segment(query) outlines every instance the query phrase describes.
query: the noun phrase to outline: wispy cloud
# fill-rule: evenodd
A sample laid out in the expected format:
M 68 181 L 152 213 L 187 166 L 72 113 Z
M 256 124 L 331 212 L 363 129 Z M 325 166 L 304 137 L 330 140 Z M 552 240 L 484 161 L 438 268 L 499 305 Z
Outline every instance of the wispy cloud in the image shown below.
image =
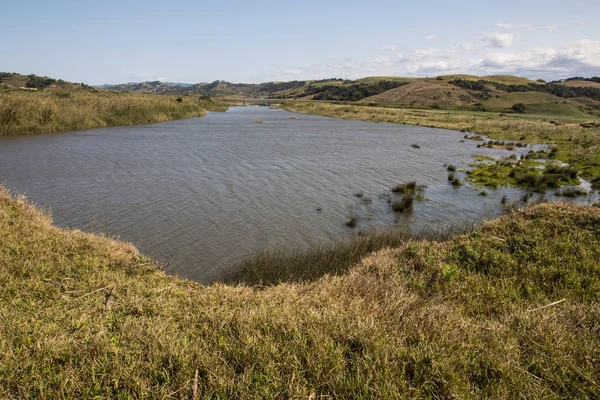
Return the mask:
M 145 81 L 158 81 L 163 82 L 167 80 L 164 77 L 149 75 L 142 73 L 137 73 L 133 76 L 135 76 L 136 80 Z
M 382 51 L 394 51 L 398 50 L 398 46 L 396 45 L 385 45 L 387 46 L 383 46 L 379 49 Z
M 490 46 L 498 48 L 507 48 L 512 46 L 514 39 L 514 35 L 508 33 L 492 32 L 484 35 L 483 38 Z
M 502 23 L 497 23 L 493 25 L 498 28 L 507 29 L 531 29 L 532 27 L 531 25 L 527 24 L 522 24 Z
M 555 25 L 548 25 L 544 27 L 546 30 L 552 33 L 557 33 L 562 32 L 565 30 Z
M 425 36 L 425 39 L 428 40 L 437 40 L 438 38 L 438 36 L 434 35 L 429 35 Z
M 282 71 L 287 75 L 291 75 L 298 76 L 302 74 L 303 72 L 303 70 L 299 69 L 289 69 Z

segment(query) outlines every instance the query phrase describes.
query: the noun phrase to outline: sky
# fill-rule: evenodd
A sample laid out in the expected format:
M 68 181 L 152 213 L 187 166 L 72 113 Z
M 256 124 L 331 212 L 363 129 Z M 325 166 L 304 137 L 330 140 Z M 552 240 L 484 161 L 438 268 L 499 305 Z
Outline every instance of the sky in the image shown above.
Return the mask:
M 277 81 L 336 78 L 354 79 L 367 76 L 432 76 L 463 73 L 476 75 L 511 74 L 536 79 L 558 79 L 573 76 L 600 76 L 600 0 L 410 1 L 363 1 L 344 0 L 262 1 L 114 0 L 98 1 L 76 0 L 14 1 L 0 0 L 0 71 L 34 74 L 89 84 L 121 83 L 154 80 L 195 83 L 221 80 L 252 83 Z

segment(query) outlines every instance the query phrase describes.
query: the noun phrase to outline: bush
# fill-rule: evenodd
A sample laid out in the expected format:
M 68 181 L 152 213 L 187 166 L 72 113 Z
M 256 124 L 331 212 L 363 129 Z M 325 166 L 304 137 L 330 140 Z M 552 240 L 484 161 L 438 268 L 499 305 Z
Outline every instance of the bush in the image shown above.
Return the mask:
M 525 104 L 521 103 L 516 103 L 518 104 L 514 104 L 511 108 L 514 112 L 519 113 L 524 113 L 526 112 L 526 108 Z

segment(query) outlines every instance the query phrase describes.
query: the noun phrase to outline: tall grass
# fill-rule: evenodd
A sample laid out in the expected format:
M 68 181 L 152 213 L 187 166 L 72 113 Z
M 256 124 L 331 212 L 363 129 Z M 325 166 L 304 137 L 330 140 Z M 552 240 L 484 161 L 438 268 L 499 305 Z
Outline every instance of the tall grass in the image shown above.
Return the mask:
M 49 218 L 19 197 L 12 197 L 0 189 L 0 398 L 241 398 L 465 398 L 563 398 L 596 399 L 600 396 L 599 360 L 600 282 L 600 209 L 562 204 L 538 205 L 488 223 L 470 233 L 439 241 L 387 242 L 395 247 L 353 257 L 322 253 L 338 262 L 337 274 L 313 272 L 315 280 L 268 286 L 224 285 L 205 286 L 164 274 L 130 245 L 99 236 L 53 227 Z M 297 262 L 296 275 L 307 262 L 301 258 Z M 280 271 L 289 271 L 285 256 Z
M 453 235 L 466 232 L 473 229 L 473 225 L 467 224 L 457 225 L 442 227 L 428 227 L 417 232 L 410 232 L 398 229 L 375 230 L 362 233 L 354 237 L 311 246 L 306 248 L 296 248 L 272 250 L 268 250 L 249 255 L 237 266 L 223 276 L 221 282 L 257 285 L 272 285 L 284 282 L 304 282 L 313 281 L 327 274 L 338 275 L 346 272 L 364 257 L 373 252 L 388 247 L 397 247 L 412 240 L 423 240 L 438 241 L 445 240 Z
M 49 133 L 87 129 L 101 127 L 163 122 L 168 120 L 204 116 L 207 109 L 217 106 L 211 101 L 203 101 L 196 97 L 183 97 L 179 103 L 176 96 L 103 92 L 34 92 L 15 90 L 0 91 L 0 136 L 17 135 L 28 135 L 40 133 Z

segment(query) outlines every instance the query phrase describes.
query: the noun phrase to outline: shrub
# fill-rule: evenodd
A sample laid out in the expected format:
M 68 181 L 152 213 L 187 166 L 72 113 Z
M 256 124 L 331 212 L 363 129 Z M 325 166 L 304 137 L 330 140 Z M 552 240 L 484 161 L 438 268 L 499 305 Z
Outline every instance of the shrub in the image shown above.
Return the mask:
M 399 184 L 393 187 L 391 190 L 394 193 L 404 193 L 406 194 L 414 192 L 417 186 L 416 181 L 410 181 L 410 182 Z
M 358 221 L 358 217 L 355 215 L 350 215 L 348 218 L 348 220 L 345 225 L 349 227 L 356 227 Z
M 402 213 L 406 211 L 411 210 L 414 202 L 414 198 L 413 196 L 409 194 L 410 195 L 406 195 L 400 200 L 396 201 L 392 203 L 392 207 L 393 211 Z

